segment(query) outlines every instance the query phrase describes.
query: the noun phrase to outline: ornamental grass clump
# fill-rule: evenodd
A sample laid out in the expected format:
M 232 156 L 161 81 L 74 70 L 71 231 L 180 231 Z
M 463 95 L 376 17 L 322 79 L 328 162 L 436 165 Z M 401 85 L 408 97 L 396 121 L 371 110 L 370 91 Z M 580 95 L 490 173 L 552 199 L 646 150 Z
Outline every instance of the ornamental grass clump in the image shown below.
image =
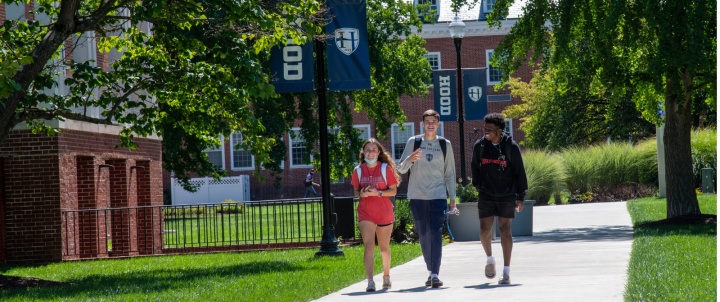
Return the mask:
M 537 205 L 547 205 L 552 197 L 560 194 L 565 186 L 563 166 L 560 157 L 541 150 L 530 150 L 523 153 L 523 161 L 528 181 L 528 191 L 525 200 L 535 200 Z
M 561 155 L 563 167 L 564 168 L 566 189 L 571 193 L 580 192 L 590 192 L 595 184 L 595 176 L 597 172 L 597 167 L 589 152 L 587 147 L 572 147 L 563 151 Z
M 695 185 L 696 188 L 702 186 L 702 168 L 709 168 L 713 169 L 713 175 L 715 175 L 717 170 L 717 131 L 713 128 L 706 128 L 704 129 L 698 129 L 694 130 L 691 136 L 691 146 L 693 170 Z

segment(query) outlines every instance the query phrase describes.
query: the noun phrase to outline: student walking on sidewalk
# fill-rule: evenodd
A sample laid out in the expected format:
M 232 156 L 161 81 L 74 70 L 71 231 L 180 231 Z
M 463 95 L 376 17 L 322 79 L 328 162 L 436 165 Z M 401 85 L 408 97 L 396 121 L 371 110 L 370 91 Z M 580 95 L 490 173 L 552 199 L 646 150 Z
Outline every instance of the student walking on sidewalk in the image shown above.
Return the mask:
M 384 271 L 383 282 L 383 288 L 389 289 L 392 285 L 389 274 L 391 262 L 391 254 L 389 246 L 393 227 L 394 217 L 393 205 L 389 197 L 396 195 L 397 187 L 401 180 L 391 156 L 387 154 L 381 144 L 374 137 L 364 141 L 359 157 L 360 164 L 355 169 L 352 176 L 352 184 L 354 188 L 354 195 L 361 199 L 357 209 L 359 225 L 364 245 L 364 265 L 368 281 L 367 291 L 372 292 L 376 290 L 373 278 L 374 258 L 374 245 L 376 235 L 381 254 Z
M 409 139 L 402 155 L 398 170 L 402 173 L 410 171 L 408 187 L 408 197 L 419 238 L 425 262 L 430 275 L 425 285 L 436 289 L 444 284 L 438 277 L 442 254 L 442 230 L 447 209 L 447 199 L 450 198 L 450 207 L 456 212 L 455 203 L 455 166 L 453 152 L 450 142 L 436 134 L 439 126 L 439 114 L 433 110 L 428 110 L 423 113 L 422 122 L 425 131 L 424 135 L 418 135 Z
M 504 265 L 503 274 L 498 283 L 503 284 L 510 284 L 510 264 L 513 242 L 511 231 L 511 223 L 515 216 L 515 211 L 520 212 L 524 205 L 523 201 L 528 189 L 528 183 L 519 146 L 509 134 L 502 132 L 505 127 L 505 117 L 498 113 L 492 113 L 485 116 L 485 136 L 475 143 L 471 160 L 472 182 L 477 189 L 479 197 L 478 205 L 481 234 L 481 242 L 487 257 L 485 275 L 488 279 L 492 279 L 496 276 L 495 260 L 492 254 L 491 237 L 491 230 L 495 216 L 498 216 L 498 223 L 501 237 Z

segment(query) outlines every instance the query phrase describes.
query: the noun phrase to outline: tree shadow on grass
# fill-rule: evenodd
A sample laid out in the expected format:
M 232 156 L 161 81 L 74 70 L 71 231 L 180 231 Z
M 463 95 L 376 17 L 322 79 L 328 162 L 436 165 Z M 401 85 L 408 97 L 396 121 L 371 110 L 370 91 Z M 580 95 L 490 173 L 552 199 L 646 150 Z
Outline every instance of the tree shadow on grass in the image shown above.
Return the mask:
M 25 300 L 44 299 L 56 299 L 65 300 L 69 298 L 81 296 L 86 299 L 95 299 L 108 296 L 109 291 L 117 289 L 117 294 L 157 293 L 177 289 L 183 289 L 189 284 L 198 282 L 203 279 L 214 279 L 218 278 L 231 279 L 257 274 L 303 270 L 305 267 L 282 260 L 274 260 L 270 261 L 260 261 L 219 267 L 197 268 L 166 268 L 142 271 L 122 272 L 113 275 L 105 274 L 87 275 L 78 279 L 61 280 L 75 284 L 69 285 L 29 290 L 24 289 L 16 290 L 0 291 L 0 300 L 11 298 L 20 298 Z
M 639 226 L 635 228 L 635 236 L 653 236 L 657 237 L 661 236 L 684 235 L 698 235 L 717 236 L 717 224 L 709 224 L 707 225 L 673 225 L 651 226 Z

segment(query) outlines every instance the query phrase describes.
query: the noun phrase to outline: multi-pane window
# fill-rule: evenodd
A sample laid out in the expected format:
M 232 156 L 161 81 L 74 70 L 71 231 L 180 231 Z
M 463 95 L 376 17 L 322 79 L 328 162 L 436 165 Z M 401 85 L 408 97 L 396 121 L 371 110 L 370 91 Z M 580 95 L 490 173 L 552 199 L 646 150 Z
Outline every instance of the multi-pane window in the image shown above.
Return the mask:
M 236 149 L 236 145 L 242 144 L 242 140 L 243 138 L 241 133 L 233 133 L 231 137 L 232 163 L 232 169 L 254 169 L 254 162 L 253 157 L 250 150 L 246 150 L 241 147 L 238 149 Z
M 482 1 L 483 5 L 483 11 L 486 12 L 492 12 L 493 10 L 493 5 L 495 4 L 496 0 L 484 0 Z
M 414 127 L 413 123 L 406 123 L 403 125 L 407 128 L 405 130 L 401 130 L 399 125 L 395 124 L 392 127 L 392 133 L 393 153 L 393 157 L 396 161 L 400 160 L 403 153 L 408 140 L 414 135 Z
M 306 166 L 310 164 L 310 162 L 306 162 L 304 158 L 307 153 L 309 152 L 304 145 L 304 138 L 302 138 L 299 129 L 293 129 L 294 137 L 291 134 L 290 138 L 291 166 Z
M 513 136 L 512 127 L 512 119 L 505 119 L 506 125 L 505 129 L 503 130 L 507 133 L 512 137 Z
M 208 156 L 208 161 L 213 164 L 224 169 L 224 156 L 223 140 L 224 139 L 220 138 L 221 144 L 218 146 L 214 148 L 208 148 L 204 151 Z
M 440 52 L 431 52 L 426 54 L 425 53 L 425 57 L 428 61 L 432 69 L 432 70 L 436 70 L 440 69 Z
M 486 50 L 486 54 L 487 64 L 488 68 L 487 69 L 488 84 L 496 84 L 500 82 L 502 78 L 503 74 L 503 70 L 500 68 L 495 67 L 490 64 L 490 61 L 494 53 L 494 50 Z
M 437 4 L 437 0 L 417 0 L 417 3 L 420 5 L 428 3 L 430 3 L 429 10 L 435 11 L 436 16 L 439 12 Z
M 436 135 L 445 137 L 444 136 L 444 124 L 443 122 L 439 122 L 439 126 L 437 128 Z M 420 134 L 424 134 L 425 132 L 424 127 L 421 127 L 420 130 Z

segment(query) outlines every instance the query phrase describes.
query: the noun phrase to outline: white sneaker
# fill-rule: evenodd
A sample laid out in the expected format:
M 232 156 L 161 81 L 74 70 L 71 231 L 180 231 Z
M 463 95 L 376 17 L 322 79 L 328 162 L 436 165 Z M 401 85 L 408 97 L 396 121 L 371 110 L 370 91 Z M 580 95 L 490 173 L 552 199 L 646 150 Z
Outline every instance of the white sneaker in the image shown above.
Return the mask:
M 508 274 L 504 274 L 503 272 L 503 275 L 501 279 L 500 278 L 498 284 L 510 284 L 510 278 Z
M 384 275 L 383 278 L 383 289 L 390 289 L 392 285 L 392 283 L 389 275 Z
M 376 291 L 376 289 L 375 284 L 373 280 L 368 280 L 368 285 L 366 289 L 367 292 L 372 292 Z

